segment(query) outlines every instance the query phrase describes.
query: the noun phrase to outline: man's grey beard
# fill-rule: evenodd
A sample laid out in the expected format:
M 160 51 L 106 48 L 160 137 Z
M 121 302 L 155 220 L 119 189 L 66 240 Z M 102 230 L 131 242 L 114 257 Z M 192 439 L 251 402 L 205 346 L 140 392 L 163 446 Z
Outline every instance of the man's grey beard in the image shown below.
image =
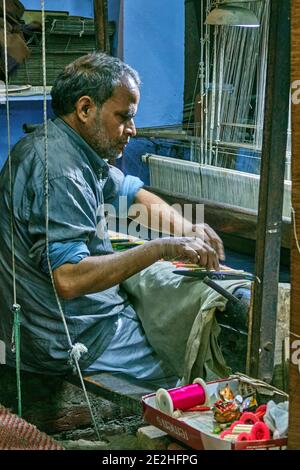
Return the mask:
M 123 154 L 121 153 L 120 152 L 117 156 L 110 158 L 107 159 L 108 161 L 111 165 L 115 165 L 117 160 L 120 160 L 118 159 L 122 158 Z
M 102 128 L 102 124 L 100 119 L 96 117 L 94 124 L 89 141 L 89 145 L 93 148 L 100 157 L 107 160 L 111 163 L 115 162 L 119 158 L 123 155 L 115 147 L 110 146 L 110 142 Z
M 97 143 L 95 142 L 96 143 L 91 142 L 92 147 L 101 158 L 109 161 L 109 163 L 114 164 L 114 162 L 118 159 L 122 157 L 122 153 L 116 150 L 111 148 L 103 147 Z

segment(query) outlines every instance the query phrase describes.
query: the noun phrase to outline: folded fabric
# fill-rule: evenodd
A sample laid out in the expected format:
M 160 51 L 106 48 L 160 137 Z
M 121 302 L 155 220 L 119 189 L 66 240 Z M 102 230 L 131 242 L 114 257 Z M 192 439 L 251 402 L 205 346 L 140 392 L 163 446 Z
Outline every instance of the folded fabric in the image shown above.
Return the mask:
M 215 317 L 216 309 L 224 311 L 227 300 L 221 295 L 199 280 L 173 274 L 174 266 L 169 262 L 158 262 L 124 282 L 123 286 L 129 295 L 135 309 L 141 321 L 147 337 L 153 348 L 178 377 L 183 377 L 183 383 L 190 383 L 195 377 L 202 377 L 207 380 L 212 380 L 219 377 L 226 377 L 231 373 L 230 369 L 226 364 L 218 340 L 220 329 Z M 249 285 L 249 281 L 217 281 L 231 293 L 237 288 Z
M 282 402 L 277 404 L 272 400 L 268 402 L 266 412 L 264 416 L 264 421 L 272 432 L 276 432 L 280 437 L 286 436 L 288 431 L 288 405 L 289 407 L 288 401 Z

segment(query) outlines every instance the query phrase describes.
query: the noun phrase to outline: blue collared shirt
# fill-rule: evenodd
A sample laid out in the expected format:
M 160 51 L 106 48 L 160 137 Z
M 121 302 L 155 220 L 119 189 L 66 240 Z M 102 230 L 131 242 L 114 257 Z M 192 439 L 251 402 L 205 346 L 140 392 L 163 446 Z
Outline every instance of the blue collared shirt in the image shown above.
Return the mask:
M 69 371 L 69 346 L 45 262 L 45 226 L 46 214 L 44 176 L 44 150 L 43 127 L 23 138 L 12 150 L 13 204 L 17 300 L 21 305 L 21 355 L 23 369 L 52 373 Z M 108 236 L 102 208 L 106 202 L 117 206 L 120 193 L 128 198 L 128 208 L 133 201 L 136 193 L 143 185 L 142 181 L 132 176 L 124 176 L 120 170 L 110 166 L 70 127 L 61 118 L 48 122 L 49 188 L 49 237 L 50 259 L 53 268 L 68 262 L 78 262 L 85 256 L 95 256 L 113 252 Z M 132 309 L 125 293 L 118 285 L 102 292 L 82 296 L 72 300 L 61 300 L 73 344 L 80 341 L 89 349 L 80 362 L 83 369 L 93 362 L 106 348 L 114 334 L 118 317 Z M 0 175 L 0 338 L 10 345 L 13 320 L 11 310 L 13 302 L 10 221 L 9 171 L 7 163 Z M 7 360 L 8 364 L 14 360 L 13 354 L 9 352 Z

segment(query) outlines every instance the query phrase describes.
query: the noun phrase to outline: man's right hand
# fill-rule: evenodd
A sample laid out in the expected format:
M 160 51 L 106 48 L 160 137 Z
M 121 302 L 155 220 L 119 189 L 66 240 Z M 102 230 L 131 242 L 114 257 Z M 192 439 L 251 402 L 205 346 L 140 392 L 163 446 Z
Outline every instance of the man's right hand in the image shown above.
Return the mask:
M 186 261 L 190 263 L 197 264 L 202 267 L 205 267 L 210 270 L 219 270 L 219 260 L 216 251 L 208 244 L 200 238 L 194 237 L 169 237 L 167 238 L 162 238 L 155 240 L 162 257 L 166 260 L 179 260 Z

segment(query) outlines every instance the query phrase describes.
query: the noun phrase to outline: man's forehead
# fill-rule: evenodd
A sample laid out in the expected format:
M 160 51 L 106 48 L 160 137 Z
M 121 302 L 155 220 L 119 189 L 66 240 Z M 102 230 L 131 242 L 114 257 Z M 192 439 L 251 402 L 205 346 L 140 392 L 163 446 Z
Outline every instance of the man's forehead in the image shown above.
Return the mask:
M 113 93 L 109 100 L 107 100 L 107 104 L 110 101 L 116 103 L 121 103 L 127 106 L 133 107 L 137 105 L 140 97 L 139 89 L 137 85 L 133 82 L 130 86 L 123 84 L 115 88 Z
M 129 90 L 138 90 L 139 92 L 139 87 L 134 79 L 130 76 L 127 76 L 123 78 L 122 83 L 120 86 L 122 87 L 122 86 L 128 89 Z

